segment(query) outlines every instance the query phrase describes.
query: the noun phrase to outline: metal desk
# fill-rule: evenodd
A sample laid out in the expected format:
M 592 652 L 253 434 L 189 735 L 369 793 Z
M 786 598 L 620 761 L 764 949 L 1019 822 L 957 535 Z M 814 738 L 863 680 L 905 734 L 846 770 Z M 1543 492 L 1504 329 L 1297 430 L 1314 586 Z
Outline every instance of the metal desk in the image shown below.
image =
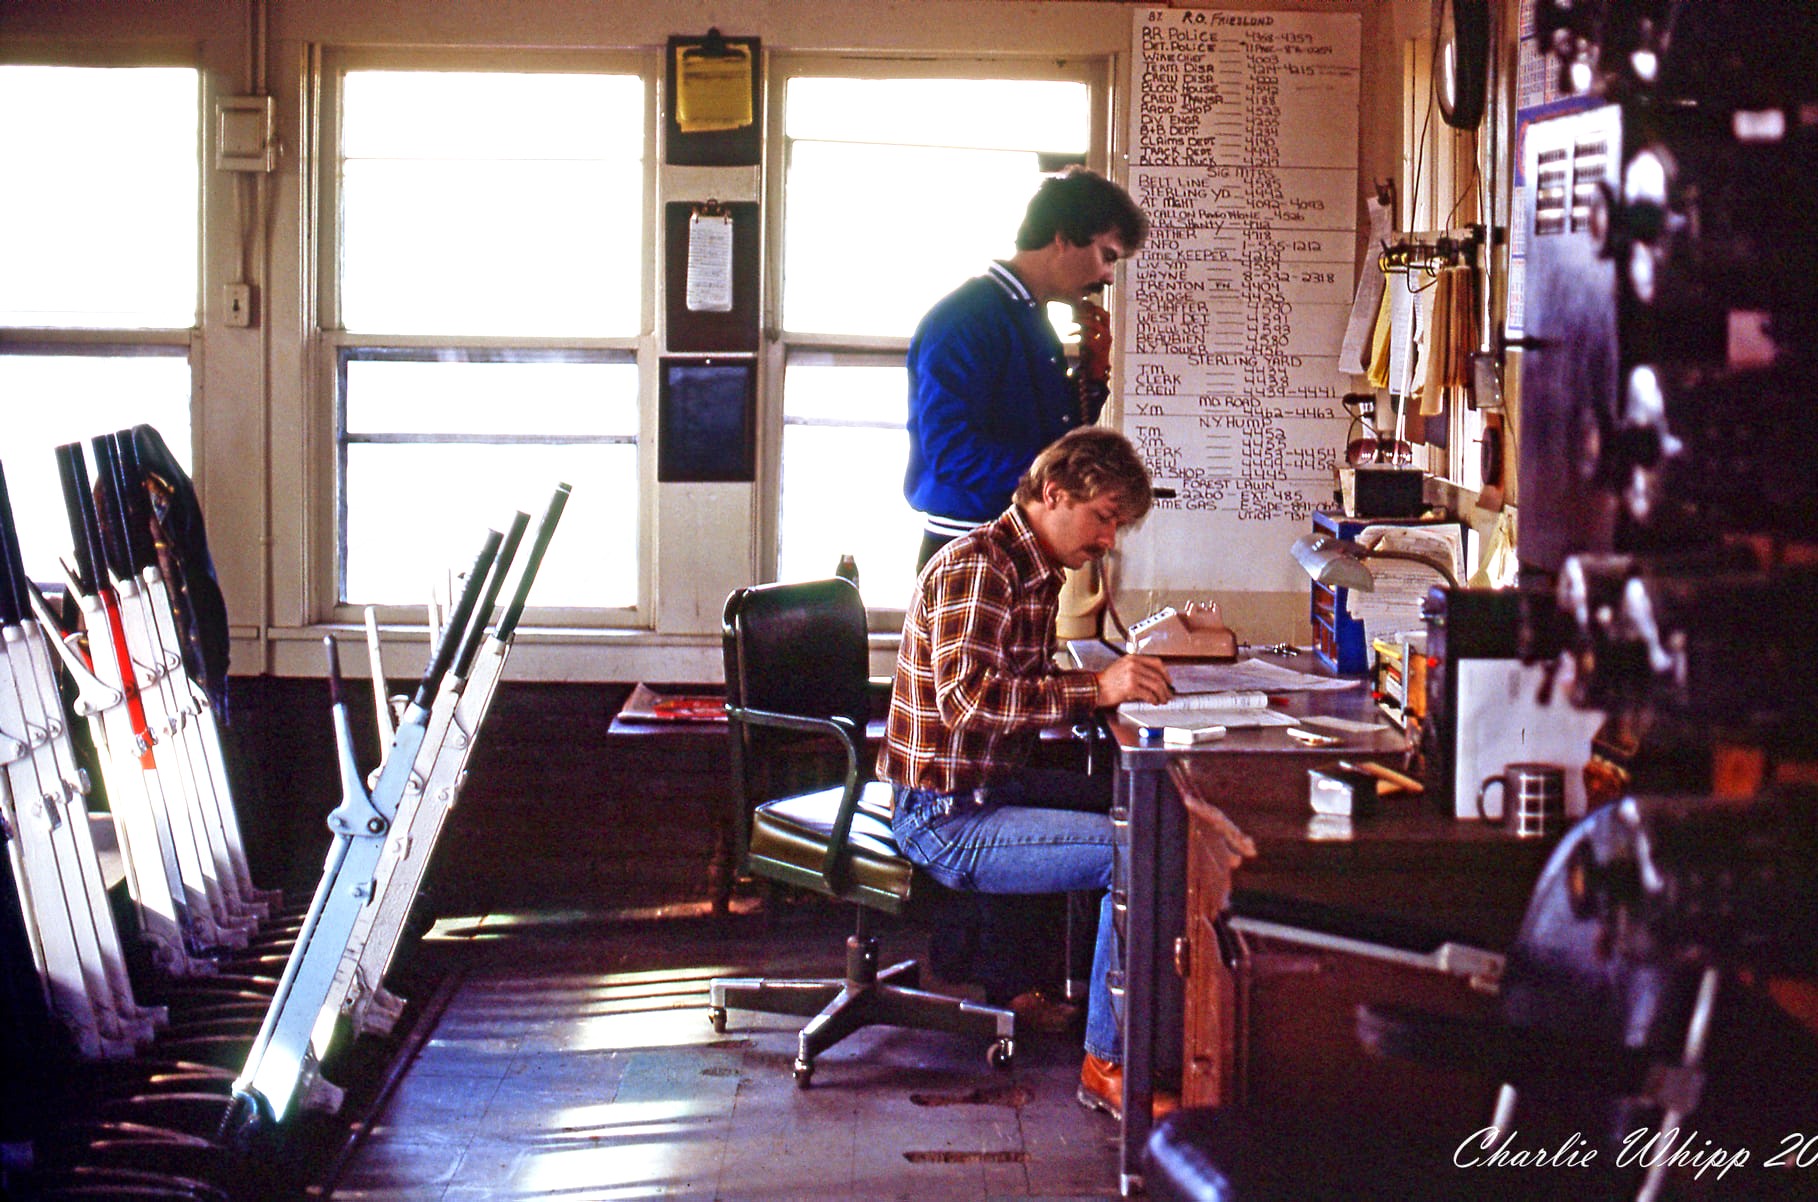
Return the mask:
M 1158 1066 L 1179 1064 L 1182 985 L 1171 969 L 1174 939 L 1181 933 L 1184 898 L 1185 815 L 1169 768 L 1177 763 L 1218 762 L 1260 785 L 1266 777 L 1269 793 L 1281 798 L 1296 788 L 1304 811 L 1306 768 L 1346 756 L 1398 756 L 1406 745 L 1400 732 L 1387 728 L 1353 737 L 1338 747 L 1308 748 L 1290 739 L 1281 728 L 1237 729 L 1216 742 L 1181 749 L 1142 739 L 1133 724 L 1114 718 L 1109 725 L 1117 754 L 1112 817 L 1121 843 L 1113 878 L 1114 904 L 1121 909 L 1125 936 L 1124 995 L 1124 1115 L 1120 1156 L 1120 1187 L 1127 1196 L 1141 1188 L 1142 1156 L 1151 1125 L 1150 1110 Z M 1364 720 L 1378 716 L 1362 684 L 1344 691 L 1287 694 L 1286 712 L 1294 716 L 1325 715 Z M 1311 655 L 1272 657 L 1300 671 L 1320 672 Z

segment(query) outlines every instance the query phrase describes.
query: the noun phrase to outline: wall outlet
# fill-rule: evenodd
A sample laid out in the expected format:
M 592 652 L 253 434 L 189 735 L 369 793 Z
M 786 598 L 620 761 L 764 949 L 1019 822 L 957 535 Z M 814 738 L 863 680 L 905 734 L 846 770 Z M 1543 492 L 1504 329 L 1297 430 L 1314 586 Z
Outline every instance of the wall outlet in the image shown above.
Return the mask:
M 252 285 L 245 283 L 230 283 L 223 286 L 223 305 L 226 324 L 231 327 L 246 328 L 254 325 L 254 290 Z

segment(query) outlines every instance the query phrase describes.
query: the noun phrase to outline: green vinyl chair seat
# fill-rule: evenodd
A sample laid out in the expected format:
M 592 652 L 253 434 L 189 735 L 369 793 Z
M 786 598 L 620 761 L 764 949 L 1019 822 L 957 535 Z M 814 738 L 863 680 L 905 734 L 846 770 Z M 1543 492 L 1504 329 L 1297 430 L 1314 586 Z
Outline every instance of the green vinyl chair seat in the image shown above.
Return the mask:
M 761 804 L 753 815 L 746 861 L 749 869 L 767 878 L 826 893 L 822 874 L 844 790 L 837 786 Z M 881 781 L 865 783 L 848 835 L 843 877 L 834 896 L 884 913 L 901 914 L 911 896 L 914 866 L 898 852 L 887 817 L 891 788 Z

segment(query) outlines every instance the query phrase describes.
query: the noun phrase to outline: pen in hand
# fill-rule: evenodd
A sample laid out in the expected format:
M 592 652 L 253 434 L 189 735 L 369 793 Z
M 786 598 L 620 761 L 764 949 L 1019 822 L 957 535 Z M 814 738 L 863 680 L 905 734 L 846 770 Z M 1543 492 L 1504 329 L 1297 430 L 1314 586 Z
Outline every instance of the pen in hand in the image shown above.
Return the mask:
M 1173 697 L 1173 690 L 1165 665 L 1156 657 L 1135 654 L 1122 656 L 1099 672 L 1096 677 L 1098 692 L 1097 704 L 1102 708 L 1109 708 L 1131 701 L 1163 705 Z

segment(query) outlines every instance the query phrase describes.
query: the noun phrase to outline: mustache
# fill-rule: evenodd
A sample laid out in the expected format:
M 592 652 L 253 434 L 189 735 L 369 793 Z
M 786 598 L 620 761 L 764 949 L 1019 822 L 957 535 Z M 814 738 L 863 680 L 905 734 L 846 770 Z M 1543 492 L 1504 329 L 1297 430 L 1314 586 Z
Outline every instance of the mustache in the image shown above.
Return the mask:
M 1093 283 L 1086 286 L 1084 290 L 1084 295 L 1091 296 L 1101 294 L 1105 291 L 1106 285 L 1102 283 Z

